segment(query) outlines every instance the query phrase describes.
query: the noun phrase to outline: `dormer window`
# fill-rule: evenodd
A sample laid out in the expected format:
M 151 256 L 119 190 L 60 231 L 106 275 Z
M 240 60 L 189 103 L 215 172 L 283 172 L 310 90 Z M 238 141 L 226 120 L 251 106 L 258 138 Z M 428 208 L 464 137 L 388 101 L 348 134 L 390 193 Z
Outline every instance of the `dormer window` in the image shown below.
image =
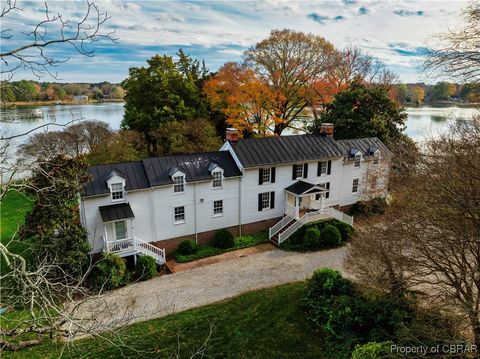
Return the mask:
M 380 157 L 378 152 L 374 154 L 374 159 L 373 164 L 376 165 L 379 163 L 379 157 Z
M 174 187 L 174 193 L 183 193 L 184 191 L 184 176 L 182 175 L 178 175 L 173 177 Z
M 213 188 L 221 188 L 222 186 L 223 175 L 221 171 L 217 171 L 212 173 L 213 179 L 213 185 L 212 183 Z
M 362 154 L 358 153 L 355 155 L 354 166 L 355 167 L 359 168 L 361 163 L 361 155 Z
M 122 200 L 124 197 L 123 184 L 121 183 L 112 183 L 111 186 L 111 193 L 112 199 L 113 201 L 118 200 Z

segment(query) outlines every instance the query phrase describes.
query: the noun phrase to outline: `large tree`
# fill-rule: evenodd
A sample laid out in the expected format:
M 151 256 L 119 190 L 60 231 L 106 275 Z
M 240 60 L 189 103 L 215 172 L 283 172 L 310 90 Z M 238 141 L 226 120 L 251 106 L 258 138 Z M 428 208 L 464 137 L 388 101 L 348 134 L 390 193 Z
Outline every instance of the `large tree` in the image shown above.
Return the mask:
M 480 1 L 472 1 L 463 14 L 464 20 L 464 24 L 459 28 L 450 30 L 449 32 L 437 35 L 439 43 L 433 46 L 433 49 L 428 52 L 425 64 L 425 70 L 430 73 L 439 74 L 458 80 L 462 80 L 466 82 L 478 82 L 480 79 L 480 49 L 479 45 L 480 29 Z
M 335 127 L 335 138 L 340 139 L 346 139 L 368 137 L 376 136 L 389 147 L 393 148 L 396 142 L 404 137 L 402 133 L 405 127 L 405 123 L 407 116 L 403 107 L 389 97 L 387 89 L 381 85 L 368 85 L 359 80 L 355 80 L 346 90 L 340 92 L 336 95 L 331 103 L 326 106 L 326 110 L 314 124 L 310 130 L 318 133 L 319 129 L 320 123 L 325 122 L 333 123 Z
M 240 128 L 259 130 L 259 134 L 264 134 L 266 129 L 271 133 L 279 135 L 287 128 L 296 126 L 295 122 L 311 117 L 311 108 L 324 101 L 325 91 L 330 93 L 331 89 L 319 84 L 326 82 L 327 73 L 333 71 L 339 55 L 332 44 L 320 36 L 284 29 L 286 30 L 273 30 L 268 38 L 261 41 L 244 53 L 244 65 L 234 65 L 228 64 L 223 68 L 207 84 L 206 92 L 214 103 L 220 103 L 217 95 L 223 95 L 224 106 L 223 111 L 227 115 L 229 123 L 237 125 L 239 120 L 239 115 L 243 115 L 246 124 Z M 226 84 L 232 77 L 241 79 L 237 84 Z
M 449 132 L 424 143 L 410 178 L 393 196 L 394 200 L 390 214 L 382 224 L 360 234 L 352 243 L 348 262 L 353 274 L 364 283 L 387 291 L 406 294 L 414 292 L 429 305 L 436 303 L 463 317 L 473 334 L 475 344 L 480 348 L 480 162 L 480 119 L 478 115 L 473 120 L 454 122 Z
M 129 77 L 122 82 L 122 86 L 126 91 L 125 102 L 125 114 L 122 124 L 123 128 L 136 130 L 142 133 L 150 143 L 155 142 L 149 132 L 158 128 L 160 124 L 172 121 L 183 121 L 194 118 L 208 118 L 208 105 L 202 94 L 200 86 L 207 73 L 206 68 L 180 51 L 179 61 L 175 62 L 171 56 L 157 55 L 147 61 L 148 67 L 133 67 L 129 69 Z

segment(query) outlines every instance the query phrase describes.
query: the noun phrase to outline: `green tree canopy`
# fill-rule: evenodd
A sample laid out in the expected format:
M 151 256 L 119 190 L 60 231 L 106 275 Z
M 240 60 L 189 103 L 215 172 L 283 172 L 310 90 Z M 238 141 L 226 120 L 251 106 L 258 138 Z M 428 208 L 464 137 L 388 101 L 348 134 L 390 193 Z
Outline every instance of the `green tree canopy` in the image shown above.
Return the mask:
M 182 121 L 194 118 L 208 118 L 208 105 L 201 92 L 201 84 L 208 71 L 195 60 L 182 52 L 178 53 L 180 60 L 176 63 L 171 56 L 162 55 L 156 55 L 147 61 L 149 67 L 130 67 L 128 78 L 122 82 L 122 86 L 126 91 L 125 102 L 125 114 L 122 124 L 123 128 L 136 130 L 144 134 L 148 141 L 154 143 L 153 139 L 150 135 L 150 131 L 158 128 L 162 124 L 173 121 Z
M 317 122 L 311 128 L 312 132 L 319 133 L 320 123 L 325 122 L 333 123 L 335 127 L 335 139 L 347 139 L 367 137 L 377 137 L 388 146 L 392 148 L 395 142 L 405 137 L 402 132 L 405 128 L 405 122 L 407 115 L 402 107 L 396 102 L 390 99 L 386 88 L 382 86 L 368 86 L 356 81 L 345 90 L 335 95 L 333 102 L 327 106 L 326 110 Z

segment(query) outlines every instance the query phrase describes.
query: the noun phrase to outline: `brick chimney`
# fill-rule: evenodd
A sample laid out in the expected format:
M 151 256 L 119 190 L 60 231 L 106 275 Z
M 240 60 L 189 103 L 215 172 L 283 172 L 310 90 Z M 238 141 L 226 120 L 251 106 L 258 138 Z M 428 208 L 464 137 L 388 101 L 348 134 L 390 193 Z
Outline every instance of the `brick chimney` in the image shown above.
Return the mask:
M 237 129 L 233 128 L 227 128 L 226 131 L 226 141 L 228 141 L 234 143 L 238 142 L 239 137 L 239 133 Z
M 325 135 L 331 137 L 333 137 L 334 131 L 334 127 L 333 123 L 321 123 L 320 128 L 320 133 L 321 135 Z

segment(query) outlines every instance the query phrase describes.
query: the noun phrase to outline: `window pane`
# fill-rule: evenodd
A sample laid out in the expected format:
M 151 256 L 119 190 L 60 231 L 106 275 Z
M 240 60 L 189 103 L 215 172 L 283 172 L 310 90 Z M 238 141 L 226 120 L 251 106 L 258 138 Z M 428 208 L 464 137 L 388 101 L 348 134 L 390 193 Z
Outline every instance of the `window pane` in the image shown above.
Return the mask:
M 299 178 L 303 177 L 303 165 L 296 165 L 296 177 Z
M 174 217 L 175 221 L 184 221 L 185 219 L 185 210 L 184 206 L 179 206 L 181 207 L 175 207 L 174 210 Z
M 222 187 L 222 173 L 220 172 L 214 172 L 213 175 L 213 187 L 215 188 Z
M 174 178 L 173 176 L 174 187 L 174 191 L 175 193 L 184 192 L 184 177 L 182 176 L 175 176 Z
M 218 201 L 214 201 L 214 214 L 222 214 L 223 212 L 223 200 L 216 200 Z
M 114 183 L 111 185 L 111 189 L 112 199 L 114 200 L 123 198 L 123 192 L 122 183 Z
M 360 167 L 361 160 L 361 156 L 356 156 L 355 159 L 355 167 Z
M 327 173 L 327 169 L 328 163 L 326 162 L 321 162 L 321 174 L 325 174 Z
M 125 221 L 117 221 L 119 222 L 115 222 L 115 229 L 116 239 L 123 239 L 127 238 L 126 225 Z
M 357 193 L 358 191 L 358 189 L 359 179 L 354 179 L 352 185 L 352 193 Z
M 262 209 L 266 209 L 270 208 L 270 192 L 264 192 L 266 193 L 262 193 Z
M 265 168 L 267 169 L 263 169 L 263 175 L 262 179 L 263 183 L 267 183 L 271 181 L 271 169 L 269 168 Z

